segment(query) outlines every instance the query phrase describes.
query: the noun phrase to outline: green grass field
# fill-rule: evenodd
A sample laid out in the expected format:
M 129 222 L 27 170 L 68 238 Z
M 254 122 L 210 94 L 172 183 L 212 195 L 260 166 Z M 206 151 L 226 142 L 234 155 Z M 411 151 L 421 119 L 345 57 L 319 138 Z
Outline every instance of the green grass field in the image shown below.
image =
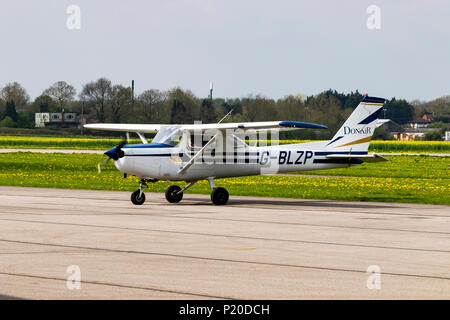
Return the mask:
M 312 172 L 296 172 L 296 174 L 331 176 L 343 176 L 366 177 L 378 177 L 424 179 L 432 179 L 449 178 L 450 166 L 450 157 L 411 156 L 405 155 L 400 156 L 385 156 L 391 161 L 375 163 L 366 163 L 348 168 L 325 170 L 320 170 Z
M 259 176 L 217 180 L 216 185 L 226 187 L 232 196 L 237 195 L 315 199 L 327 199 L 361 201 L 408 202 L 412 203 L 450 204 L 450 183 L 449 172 L 450 158 L 422 156 L 389 156 L 390 162 L 367 164 L 346 169 L 306 172 L 309 175 L 314 174 L 319 176 L 313 177 L 299 175 L 283 176 Z M 90 154 L 48 154 L 26 152 L 22 153 L 0 153 L 0 185 L 34 187 L 44 187 L 78 189 L 123 190 L 132 191 L 137 189 L 138 179 L 134 177 L 123 178 L 122 174 L 110 163 L 99 176 L 96 165 L 106 158 L 102 155 Z M 205 182 L 200 182 L 187 192 L 210 194 L 209 185 Z M 169 182 L 158 182 L 150 185 L 150 191 L 162 192 L 169 186 Z M 347 176 L 342 178 L 320 176 L 319 174 Z

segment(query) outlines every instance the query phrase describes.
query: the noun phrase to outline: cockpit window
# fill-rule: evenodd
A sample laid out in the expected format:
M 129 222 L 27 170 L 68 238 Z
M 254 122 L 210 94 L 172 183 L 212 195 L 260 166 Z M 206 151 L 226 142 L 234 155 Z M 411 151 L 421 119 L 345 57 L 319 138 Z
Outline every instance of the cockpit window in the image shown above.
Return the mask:
M 157 143 L 164 144 L 172 146 L 176 146 L 179 143 L 181 136 L 180 126 L 168 126 L 166 127 L 161 127 L 161 129 L 152 140 L 152 143 L 156 144 Z
M 206 145 L 208 143 L 209 139 L 205 139 L 202 135 L 198 135 L 190 134 L 190 138 L 188 141 L 188 146 L 192 149 L 200 149 Z M 210 145 L 213 146 L 215 145 L 215 141 Z

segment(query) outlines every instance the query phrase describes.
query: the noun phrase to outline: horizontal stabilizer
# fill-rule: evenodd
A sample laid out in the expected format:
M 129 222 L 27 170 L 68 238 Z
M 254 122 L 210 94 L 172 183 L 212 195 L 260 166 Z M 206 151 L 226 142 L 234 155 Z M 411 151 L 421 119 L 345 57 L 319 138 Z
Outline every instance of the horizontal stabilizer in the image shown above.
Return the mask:
M 381 162 L 388 161 L 387 159 L 377 154 L 356 155 L 346 154 L 334 154 L 330 155 L 327 155 L 326 158 L 333 159 L 349 159 L 349 163 L 351 159 L 358 159 L 364 162 L 371 162 L 369 163 L 376 162 Z
M 378 119 L 376 123 L 376 126 L 377 128 L 385 124 L 386 123 L 387 123 L 392 120 L 388 119 Z

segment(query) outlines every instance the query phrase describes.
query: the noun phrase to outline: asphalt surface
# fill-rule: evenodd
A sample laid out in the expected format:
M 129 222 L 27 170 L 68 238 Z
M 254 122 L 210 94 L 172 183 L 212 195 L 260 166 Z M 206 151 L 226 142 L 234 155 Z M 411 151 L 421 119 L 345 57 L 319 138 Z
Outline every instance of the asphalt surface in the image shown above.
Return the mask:
M 229 205 L 221 207 L 211 205 L 207 195 L 186 195 L 180 204 L 168 204 L 162 194 L 147 193 L 147 202 L 142 206 L 132 206 L 127 192 L 70 190 L 6 187 L 0 187 L 0 299 L 214 299 L 316 299 L 321 298 L 344 299 L 398 299 L 426 298 L 450 299 L 450 206 L 444 206 L 239 197 L 231 196 Z M 80 270 L 80 289 L 69 290 L 67 279 L 75 275 L 66 271 Z M 368 268 L 381 271 L 379 275 L 366 272 Z M 77 283 L 69 279 L 69 288 Z

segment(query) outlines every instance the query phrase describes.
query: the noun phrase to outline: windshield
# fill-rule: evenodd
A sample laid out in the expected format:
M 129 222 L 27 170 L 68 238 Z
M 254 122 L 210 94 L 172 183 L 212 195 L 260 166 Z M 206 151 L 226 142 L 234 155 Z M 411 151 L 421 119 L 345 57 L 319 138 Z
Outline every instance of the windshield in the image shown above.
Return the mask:
M 180 126 L 168 126 L 164 127 L 161 127 L 160 131 L 155 136 L 152 141 L 152 144 L 160 143 L 162 144 L 166 144 L 171 146 L 175 146 L 179 143 L 181 136 Z

